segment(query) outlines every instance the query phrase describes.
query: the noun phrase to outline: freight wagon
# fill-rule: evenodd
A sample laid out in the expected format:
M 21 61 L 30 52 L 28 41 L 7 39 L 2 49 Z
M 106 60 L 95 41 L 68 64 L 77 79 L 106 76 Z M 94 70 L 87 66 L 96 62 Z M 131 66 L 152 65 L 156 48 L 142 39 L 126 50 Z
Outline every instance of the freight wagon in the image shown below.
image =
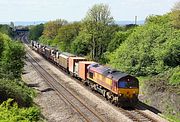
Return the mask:
M 75 55 L 65 52 L 64 52 L 60 54 L 59 57 L 57 64 L 61 67 L 64 69 L 62 70 L 66 70 L 64 71 L 69 72 L 69 59 L 70 57 L 74 57 Z
M 69 71 L 72 76 L 76 76 L 77 77 L 78 76 L 79 68 L 79 62 L 82 61 L 86 61 L 86 59 L 82 57 L 69 57 L 69 65 L 68 63 L 69 67 Z

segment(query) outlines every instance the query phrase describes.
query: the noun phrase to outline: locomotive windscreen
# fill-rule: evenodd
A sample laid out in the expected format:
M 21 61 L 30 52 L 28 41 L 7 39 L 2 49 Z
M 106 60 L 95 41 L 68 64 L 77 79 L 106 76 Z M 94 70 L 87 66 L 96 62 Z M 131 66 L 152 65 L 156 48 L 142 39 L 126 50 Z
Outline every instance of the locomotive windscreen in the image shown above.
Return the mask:
M 138 88 L 139 86 L 138 80 L 136 79 L 121 79 L 123 80 L 119 80 L 118 83 L 118 87 L 121 88 Z

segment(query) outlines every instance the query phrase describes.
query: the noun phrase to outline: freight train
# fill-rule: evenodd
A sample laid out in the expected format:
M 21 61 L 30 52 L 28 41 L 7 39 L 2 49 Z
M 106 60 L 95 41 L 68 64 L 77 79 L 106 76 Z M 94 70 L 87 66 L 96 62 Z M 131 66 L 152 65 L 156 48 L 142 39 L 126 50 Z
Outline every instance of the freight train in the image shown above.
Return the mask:
M 89 61 L 83 57 L 79 57 L 75 55 L 65 52 L 61 52 L 54 48 L 48 47 L 49 46 L 44 46 L 34 41 L 32 41 L 32 49 L 34 50 L 53 63 L 65 71 L 73 77 L 77 78 L 78 79 L 88 86 L 94 91 L 98 92 L 102 95 L 108 100 L 112 103 L 118 106 L 127 107 L 131 107 L 135 106 L 138 102 L 139 86 L 139 82 L 137 78 L 130 75 L 114 69 L 101 65 L 98 63 L 93 61 Z

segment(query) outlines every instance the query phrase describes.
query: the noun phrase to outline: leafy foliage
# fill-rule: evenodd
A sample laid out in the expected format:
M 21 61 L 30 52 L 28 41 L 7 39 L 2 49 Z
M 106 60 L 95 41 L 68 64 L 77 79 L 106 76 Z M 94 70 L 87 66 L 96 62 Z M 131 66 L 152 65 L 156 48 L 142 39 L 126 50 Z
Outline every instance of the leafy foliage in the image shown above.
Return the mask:
M 90 35 L 81 31 L 80 33 L 73 42 L 71 48 L 73 53 L 77 55 L 86 55 L 90 52 L 89 39 L 91 38 Z
M 59 19 L 54 21 L 50 21 L 46 23 L 45 23 L 43 32 L 43 36 L 48 39 L 54 39 L 56 36 L 60 27 L 62 27 L 62 26 L 67 24 L 67 21 L 65 20 Z
M 0 58 L 1 60 L 2 53 L 4 49 L 4 43 L 2 34 L 0 32 Z
M 20 121 L 27 122 L 34 122 L 39 120 L 40 118 L 40 113 L 39 109 L 35 108 L 37 107 L 22 108 L 18 108 L 18 105 L 16 103 L 12 103 L 13 99 L 8 99 L 8 100 L 3 102 L 0 106 L 0 121 L 7 122 L 16 122 L 16 121 L 20 122 L 18 121 L 22 122 Z
M 113 19 L 110 12 L 108 5 L 102 4 L 95 4 L 87 13 L 86 17 L 85 17 L 83 22 L 82 31 L 90 36 L 89 40 L 88 40 L 90 48 L 90 54 L 94 60 L 98 60 L 101 55 L 106 51 L 108 44 L 111 38 L 110 27 L 109 25 L 113 23 Z M 83 37 L 82 35 L 81 37 Z
M 2 72 L 0 73 L 5 74 L 1 77 L 6 77 L 7 75 L 7 77 L 12 79 L 16 78 L 20 78 L 22 71 L 23 66 L 24 68 L 24 64 L 23 60 L 25 56 L 25 51 L 23 45 L 19 42 L 15 41 L 11 41 L 8 37 L 3 37 L 5 38 L 4 41 L 4 45 L 5 43 L 4 49 L 1 60 L 0 65 L 2 69 Z
M 128 30 L 128 31 L 123 32 L 125 31 L 120 31 L 116 32 L 113 38 L 109 44 L 108 46 L 108 50 L 106 51 L 112 52 L 119 47 L 122 42 L 126 40 L 126 38 L 130 35 L 131 31 L 132 30 Z
M 7 35 L 3 34 L 0 33 L 0 103 L 2 103 L 0 106 L 0 121 L 6 122 L 23 121 L 29 122 L 34 121 L 38 121 L 40 117 L 40 113 L 39 109 L 36 108 L 38 107 L 31 107 L 33 102 L 32 98 L 33 98 L 34 94 L 35 93 L 22 82 L 21 77 L 22 69 L 24 65 L 23 61 L 25 56 L 25 52 L 24 48 L 22 44 L 16 41 L 12 41 Z M 30 107 L 28 108 L 22 108 L 24 107 Z M 8 99 L 11 98 L 13 99 Z
M 12 28 L 10 26 L 6 25 L 4 25 L 0 24 L 0 32 L 7 35 L 11 37 L 14 36 L 13 33 Z
M 172 19 L 172 23 L 174 27 L 180 29 L 180 0 L 178 3 L 177 1 L 172 9 L 172 14 L 171 15 Z
M 63 51 L 71 52 L 71 48 L 70 48 L 72 43 L 75 39 L 79 33 L 80 29 L 80 23 L 75 22 L 70 24 L 69 24 L 61 27 L 59 30 L 57 35 L 53 43 L 55 47 L 56 46 L 58 45 L 58 46 L 62 52 Z
M 19 106 L 30 106 L 32 103 L 32 97 L 34 94 L 28 87 L 24 85 L 22 81 L 18 80 L 12 80 L 4 79 L 0 79 L 0 102 L 2 102 L 8 99 L 9 98 L 15 99 L 13 100 L 18 103 Z
M 44 25 L 42 24 L 38 24 L 40 25 L 33 26 L 30 28 L 29 37 L 31 40 L 38 40 L 40 36 L 41 36 L 44 29 Z
M 172 72 L 170 78 L 169 79 L 169 83 L 175 85 L 180 85 L 180 67 L 178 66 L 171 71 Z M 180 92 L 180 91 L 179 90 L 179 92 Z
M 180 58 L 179 54 L 180 44 L 179 38 L 180 34 L 179 31 L 172 28 L 168 25 L 163 25 L 162 23 L 168 20 L 164 20 L 164 17 L 159 16 L 159 17 L 155 16 L 155 18 L 150 18 L 150 20 L 148 20 L 147 24 L 141 27 L 137 27 L 134 31 L 120 46 L 115 52 L 111 54 L 110 59 L 110 64 L 114 67 L 129 73 L 137 75 L 142 75 L 157 74 L 162 72 L 166 70 L 170 67 L 176 67 L 180 62 Z M 158 22 L 155 20 L 159 20 L 161 19 L 163 20 Z

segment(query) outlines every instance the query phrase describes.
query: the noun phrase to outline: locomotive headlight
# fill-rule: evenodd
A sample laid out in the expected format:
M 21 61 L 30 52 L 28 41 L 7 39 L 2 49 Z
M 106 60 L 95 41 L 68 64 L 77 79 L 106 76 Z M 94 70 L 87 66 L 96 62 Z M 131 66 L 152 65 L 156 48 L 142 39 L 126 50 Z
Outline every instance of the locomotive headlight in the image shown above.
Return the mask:
M 123 94 L 120 93 L 119 96 L 122 97 L 123 97 Z

